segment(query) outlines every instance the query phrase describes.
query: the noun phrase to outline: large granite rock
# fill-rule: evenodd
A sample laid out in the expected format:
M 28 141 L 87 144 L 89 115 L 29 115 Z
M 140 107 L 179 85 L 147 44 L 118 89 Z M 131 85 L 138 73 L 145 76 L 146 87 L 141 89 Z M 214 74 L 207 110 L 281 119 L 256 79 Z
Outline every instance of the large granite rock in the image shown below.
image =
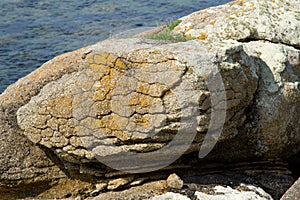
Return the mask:
M 300 37 L 299 33 L 300 25 L 299 1 L 274 1 L 270 2 L 249 0 L 244 2 L 237 1 L 221 6 L 197 12 L 183 18 L 173 32 L 198 39 L 183 42 L 150 40 L 142 38 L 120 39 L 107 40 L 85 48 L 59 56 L 46 63 L 40 68 L 11 86 L 0 97 L 0 135 L 1 141 L 0 156 L 0 191 L 4 198 L 10 198 L 34 196 L 42 198 L 62 198 L 79 195 L 84 197 L 94 196 L 102 192 L 138 185 L 149 180 L 165 178 L 172 172 L 178 172 L 185 181 L 195 182 L 197 175 L 213 174 L 235 172 L 235 178 L 260 185 L 277 200 L 294 181 L 286 163 L 290 158 L 297 159 L 300 149 L 300 129 L 299 124 L 300 110 Z M 71 188 L 75 181 L 79 188 L 67 191 L 63 188 Z M 217 184 L 218 174 L 213 179 Z

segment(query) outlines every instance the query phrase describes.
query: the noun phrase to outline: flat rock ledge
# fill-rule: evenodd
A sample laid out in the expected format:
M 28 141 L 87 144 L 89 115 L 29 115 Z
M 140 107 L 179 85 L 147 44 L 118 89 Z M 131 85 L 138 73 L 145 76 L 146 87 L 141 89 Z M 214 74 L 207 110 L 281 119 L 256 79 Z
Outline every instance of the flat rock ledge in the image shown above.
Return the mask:
M 172 34 L 188 38 L 185 42 L 146 39 L 148 33 L 142 34 L 142 38 L 112 39 L 58 56 L 9 87 L 0 96 L 0 194 L 3 199 L 162 199 L 279 199 L 299 176 L 300 158 L 300 50 L 300 4 L 298 0 L 289 1 L 241 0 L 196 12 L 181 18 L 178 25 L 172 30 Z M 294 199 L 289 191 L 283 199 Z

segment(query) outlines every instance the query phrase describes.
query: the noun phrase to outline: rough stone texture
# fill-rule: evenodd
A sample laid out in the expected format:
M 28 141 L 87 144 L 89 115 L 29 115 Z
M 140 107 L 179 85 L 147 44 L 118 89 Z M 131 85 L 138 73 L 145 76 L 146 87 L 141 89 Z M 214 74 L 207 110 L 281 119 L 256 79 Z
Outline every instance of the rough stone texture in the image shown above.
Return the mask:
M 296 200 L 300 199 L 300 177 L 291 187 L 282 197 L 281 200 Z
M 299 112 L 293 112 L 299 108 L 299 90 L 297 86 L 299 78 L 297 72 L 299 64 L 299 50 L 288 46 L 261 41 L 250 42 L 245 44 L 233 41 L 216 42 L 213 49 L 209 49 L 200 41 L 191 41 L 183 43 L 169 44 L 157 46 L 157 42 L 145 41 L 138 39 L 128 39 L 124 40 L 106 41 L 97 46 L 102 51 L 89 53 L 86 58 L 87 62 L 79 72 L 66 75 L 57 81 L 53 81 L 41 89 L 40 93 L 18 110 L 18 124 L 30 141 L 52 150 L 64 162 L 70 162 L 76 164 L 95 162 L 95 155 L 99 157 L 105 157 L 131 151 L 140 152 L 150 152 L 161 148 L 174 137 L 180 114 L 180 105 L 170 101 L 176 99 L 170 88 L 174 88 L 181 79 L 190 83 L 196 97 L 200 102 L 199 123 L 197 129 L 199 133 L 196 143 L 203 141 L 204 134 L 208 129 L 208 122 L 211 105 L 208 101 L 209 93 L 203 84 L 204 75 L 194 78 L 191 71 L 195 71 L 203 65 L 217 65 L 222 73 L 227 95 L 227 115 L 223 132 L 219 140 L 220 144 L 242 135 L 248 136 L 252 146 L 246 145 L 248 153 L 239 154 L 243 149 L 236 149 L 236 153 L 229 151 L 213 155 L 225 160 L 249 159 L 254 157 L 265 157 L 269 159 L 285 158 L 299 151 L 299 127 L 293 125 L 298 123 L 300 116 Z M 124 44 L 128 47 L 125 52 L 113 51 L 112 46 L 119 46 Z M 126 74 L 126 70 L 130 72 L 135 72 L 133 76 Z M 250 106 L 252 114 L 245 112 Z M 278 59 L 271 57 L 275 53 Z M 190 100 L 184 99 L 183 104 Z M 236 148 L 232 143 L 230 148 Z M 239 140 L 240 145 L 244 142 Z M 198 66 L 192 64 L 197 62 Z
M 293 182 L 291 174 L 287 169 L 286 160 L 299 160 L 300 144 L 300 88 L 299 84 L 300 68 L 299 1 L 237 1 L 221 6 L 200 11 L 184 17 L 174 32 L 199 39 L 180 43 L 148 40 L 140 38 L 107 40 L 85 48 L 59 56 L 46 63 L 40 68 L 11 86 L 0 97 L 0 193 L 5 200 L 20 197 L 61 198 L 81 196 L 85 198 L 100 194 L 99 199 L 119 194 L 106 190 L 127 188 L 155 179 L 165 178 L 175 171 L 212 174 L 231 168 L 242 174 L 246 174 L 251 181 L 256 182 L 277 200 Z M 216 96 L 223 93 L 218 81 L 218 74 L 222 76 L 226 95 L 224 99 L 215 100 Z M 80 182 L 77 189 L 68 193 L 63 188 L 72 184 L 73 179 Z M 202 159 L 198 158 L 199 148 L 202 156 L 209 152 L 217 138 L 218 142 L 209 155 Z M 226 111 L 226 118 L 222 124 L 222 114 L 212 114 L 223 107 Z M 213 134 L 222 129 L 221 136 Z M 142 173 L 160 170 L 155 174 Z M 207 134 L 212 128 L 214 132 Z M 134 177 L 130 172 L 137 173 Z
M 169 199 L 174 200 L 172 199 L 177 200 L 189 200 L 191 199 L 183 195 L 177 193 L 169 192 L 168 193 L 158 196 L 151 198 L 151 200 L 164 200 Z
M 97 196 L 93 198 L 86 198 L 89 200 L 101 200 L 105 199 L 106 200 L 125 199 L 137 199 L 135 200 L 142 199 L 149 199 L 153 197 L 153 196 L 157 194 L 161 194 L 162 190 L 162 189 L 166 187 L 166 182 L 165 180 L 162 180 L 158 181 L 152 181 L 141 186 L 135 186 L 130 188 L 130 189 L 122 191 L 109 192 L 100 194 Z
M 151 200 L 164 200 L 168 199 L 175 200 L 188 200 L 192 199 L 201 200 L 250 200 L 248 199 L 255 200 L 273 200 L 273 198 L 261 188 L 250 185 L 247 185 L 243 184 L 234 189 L 228 186 L 226 187 L 218 185 L 211 188 L 204 188 L 203 191 L 197 191 L 193 193 L 193 192 L 189 195 L 185 195 L 177 193 L 172 192 L 168 192 L 164 194 L 151 198 Z
M 274 0 L 270 1 L 266 0 L 238 0 L 227 4 L 195 12 L 180 19 L 183 21 L 174 30 L 175 33 L 179 33 L 189 37 L 194 37 L 203 40 L 213 41 L 215 40 L 232 39 L 242 41 L 263 39 L 277 43 L 281 43 L 297 47 L 299 48 L 300 26 L 300 6 L 299 1 L 295 0 L 289 1 Z
M 193 117 L 198 118 L 199 124 L 194 131 L 199 133 L 195 144 L 199 144 L 203 139 L 208 128 L 211 109 L 208 91 L 203 82 L 211 76 L 209 71 L 200 72 L 203 66 L 219 66 L 225 83 L 227 98 L 227 113 L 226 124 L 220 142 L 233 138 L 238 134 L 240 125 L 244 123 L 246 119 L 245 109 L 253 103 L 253 96 L 258 87 L 260 70 L 256 60 L 246 54 L 241 43 L 233 41 L 227 41 L 216 43 L 214 48 L 210 49 L 200 41 L 160 45 L 152 41 L 144 41 L 140 39 L 123 39 L 111 41 L 106 41 L 97 46 L 100 52 L 96 50 L 87 55 L 85 64 L 79 72 L 66 75 L 57 81 L 53 81 L 44 87 L 37 96 L 33 97 L 29 103 L 19 109 L 17 116 L 20 128 L 24 130 L 24 135 L 33 142 L 52 150 L 64 163 L 69 162 L 76 164 L 95 162 L 95 155 L 98 159 L 116 155 L 116 162 L 121 159 L 123 152 L 149 152 L 160 149 L 172 140 L 178 128 L 178 123 L 182 126 L 189 123 L 179 119 Z M 182 106 L 200 102 L 200 112 L 196 114 L 188 112 L 182 114 L 180 110 Z M 154 154 L 148 165 L 155 165 L 155 158 L 159 163 L 163 159 L 169 159 L 163 154 Z M 125 52 L 115 51 L 111 46 L 127 45 Z M 180 148 L 180 144 L 173 149 L 172 155 L 177 153 Z M 253 146 L 251 149 L 261 153 L 260 147 Z M 270 145 L 263 138 L 260 145 Z M 176 100 L 180 94 L 181 106 Z M 188 86 L 181 84 L 182 82 L 190 84 Z M 243 63 L 238 62 L 243 56 Z M 200 74 L 195 74 L 198 70 Z M 142 163 L 147 167 L 147 163 Z M 268 146 L 264 148 L 273 148 Z
M 183 181 L 178 175 L 174 173 L 175 174 L 172 174 L 168 177 L 167 182 L 167 184 L 169 188 L 178 189 L 182 189 L 183 185 Z
M 11 199 L 28 195 L 34 196 L 52 186 L 55 181 L 66 176 L 64 172 L 60 168 L 60 163 L 53 157 L 51 152 L 44 151 L 29 140 L 24 136 L 22 131 L 18 128 L 16 117 L 16 113 L 19 108 L 27 103 L 31 97 L 37 95 L 42 87 L 48 83 L 59 78 L 65 74 L 71 73 L 77 70 L 82 63 L 81 55 L 88 48 L 84 48 L 76 51 L 67 53 L 56 58 L 46 63 L 40 68 L 33 72 L 25 78 L 21 79 L 16 83 L 12 85 L 4 92 L 0 96 L 0 191 L 2 199 Z
M 227 187 L 221 186 L 215 186 L 210 193 L 207 194 L 202 192 L 195 192 L 195 196 L 197 197 L 197 200 L 247 200 L 251 199 L 260 200 L 272 200 L 273 198 L 268 194 L 260 188 L 254 186 L 248 185 L 242 185 L 238 188 L 234 189 L 228 186 Z

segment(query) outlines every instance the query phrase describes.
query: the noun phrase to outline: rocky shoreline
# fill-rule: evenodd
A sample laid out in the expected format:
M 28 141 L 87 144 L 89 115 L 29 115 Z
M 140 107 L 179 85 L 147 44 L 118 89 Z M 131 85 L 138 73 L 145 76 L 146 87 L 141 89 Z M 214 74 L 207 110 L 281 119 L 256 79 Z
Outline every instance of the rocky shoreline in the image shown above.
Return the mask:
M 180 19 L 174 24 L 130 38 L 106 40 L 84 48 L 58 56 L 9 87 L 0 97 L 0 194 L 3 199 L 165 199 L 282 199 L 300 199 L 297 192 L 300 162 L 300 129 L 299 125 L 300 93 L 300 4 L 297 0 L 289 1 L 278 1 L 238 0 L 224 5 L 207 9 L 193 13 Z M 153 40 L 148 37 L 162 38 L 169 40 Z M 287 189 L 295 183 L 287 193 Z

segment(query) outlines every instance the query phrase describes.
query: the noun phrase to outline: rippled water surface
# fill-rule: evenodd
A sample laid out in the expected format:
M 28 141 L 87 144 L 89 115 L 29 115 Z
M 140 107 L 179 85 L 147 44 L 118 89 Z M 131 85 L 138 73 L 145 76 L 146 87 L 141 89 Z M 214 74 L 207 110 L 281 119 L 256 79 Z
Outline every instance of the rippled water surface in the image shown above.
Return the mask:
M 154 0 L 96 0 L 35 0 L 0 0 L 0 93 L 2 93 L 6 87 L 35 69 L 48 60 L 59 54 L 89 45 L 105 39 L 119 32 L 138 27 L 150 27 L 165 24 L 177 19 L 194 11 L 228 2 L 229 0 L 204 1 L 202 0 L 166 0 L 162 1 Z

